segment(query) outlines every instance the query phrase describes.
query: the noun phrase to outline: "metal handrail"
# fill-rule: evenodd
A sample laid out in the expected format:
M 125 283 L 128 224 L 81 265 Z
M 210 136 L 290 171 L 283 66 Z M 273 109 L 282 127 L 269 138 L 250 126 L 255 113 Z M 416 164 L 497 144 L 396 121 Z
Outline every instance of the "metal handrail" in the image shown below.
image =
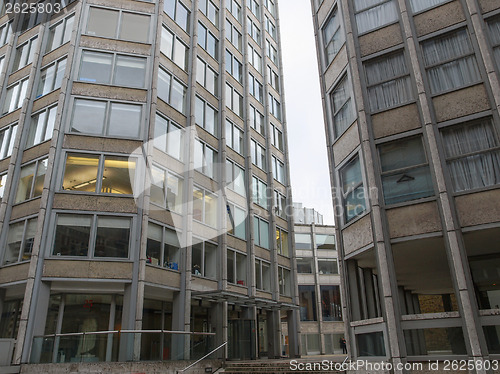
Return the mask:
M 196 361 L 191 364 L 185 368 L 181 370 L 177 370 L 177 373 L 183 373 L 203 360 L 227 344 L 228 343 L 227 341 L 221 344 L 221 345 L 210 352 Z
M 181 331 L 159 330 L 110 330 L 108 331 L 82 332 L 70 333 L 59 333 L 43 335 L 38 335 L 34 337 L 36 338 L 59 337 L 71 336 L 94 335 L 100 335 L 120 333 L 164 333 L 171 334 L 194 335 L 204 335 L 213 336 L 217 333 L 203 332 L 191 332 Z

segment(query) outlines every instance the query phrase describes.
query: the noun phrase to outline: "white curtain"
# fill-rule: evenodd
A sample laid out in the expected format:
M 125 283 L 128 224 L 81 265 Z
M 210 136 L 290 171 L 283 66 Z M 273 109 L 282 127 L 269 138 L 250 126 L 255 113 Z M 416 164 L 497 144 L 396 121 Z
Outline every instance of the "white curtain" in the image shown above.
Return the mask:
M 461 191 L 489 186 L 500 183 L 500 150 L 495 150 L 491 148 L 498 147 L 491 121 L 487 120 L 478 124 L 472 125 L 462 126 L 443 131 L 443 139 L 447 158 L 451 158 L 461 156 L 465 156 L 449 161 L 448 164 L 455 191 Z
M 500 18 L 498 18 L 488 22 L 489 32 L 493 45 L 497 45 L 494 48 L 494 55 L 498 69 L 500 70 Z
M 433 40 L 423 43 L 423 54 L 425 65 L 430 66 L 442 63 L 444 64 L 428 69 L 428 75 L 432 93 L 437 93 L 469 84 L 480 80 L 480 75 L 476 60 L 474 55 L 462 57 L 465 55 L 474 53 L 466 30 L 459 31 L 440 39 Z M 450 60 L 454 61 L 448 62 Z
M 396 6 L 393 0 L 390 1 L 366 10 L 356 14 L 356 21 L 358 29 L 358 33 L 361 34 L 382 26 L 383 26 L 398 20 L 399 16 Z M 355 2 L 355 8 L 360 9 L 364 9 L 369 2 L 375 4 L 380 3 L 380 0 L 365 0 L 359 1 L 359 0 Z
M 450 0 L 410 0 L 413 12 L 418 12 L 422 10 L 427 9 L 446 2 Z

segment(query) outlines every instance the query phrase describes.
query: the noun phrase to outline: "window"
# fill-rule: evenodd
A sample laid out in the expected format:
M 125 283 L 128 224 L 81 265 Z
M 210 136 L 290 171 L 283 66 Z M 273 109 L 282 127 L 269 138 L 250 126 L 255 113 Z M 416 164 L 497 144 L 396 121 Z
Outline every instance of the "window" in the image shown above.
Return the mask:
M 1 314 L 0 317 L 0 338 L 5 339 L 16 339 L 18 333 L 20 321 L 21 314 L 23 305 L 23 299 L 15 299 L 13 300 L 4 300 L 0 309 Z
M 500 72 L 500 16 L 492 19 L 487 22 L 489 34 L 493 48 L 493 54 L 496 61 L 497 68 Z M 1 45 L 1 38 L 0 43 Z
M 21 17 L 22 22 L 18 24 L 19 31 L 22 33 L 40 24 L 45 15 L 44 12 L 32 12 L 30 13 L 22 13 L 22 19 Z M 38 1 L 38 4 L 43 4 L 45 0 L 40 0 L 42 1 Z
M 257 110 L 253 105 L 250 105 L 249 116 L 250 126 L 263 136 L 265 136 L 265 132 L 264 115 Z
M 280 82 L 278 74 L 268 65 L 269 81 L 269 83 L 279 94 L 280 90 L 280 86 L 279 82 Z
M 217 27 L 218 27 L 219 14 L 219 11 L 217 7 L 209 0 L 200 0 L 198 6 L 202 13 Z
M 179 80 L 166 70 L 160 66 L 158 77 L 158 97 L 175 109 L 181 113 L 185 114 L 186 106 L 186 99 L 187 89 L 186 85 Z
M 139 138 L 142 120 L 142 105 L 119 102 L 78 98 L 75 98 L 73 104 L 73 111 L 70 131 L 75 133 L 92 134 L 116 137 Z
M 180 26 L 184 31 L 189 32 L 189 21 L 190 13 L 187 7 L 182 4 L 179 0 L 165 0 L 164 5 L 164 12 Z
M 183 142 L 183 132 L 182 128 L 165 117 L 164 117 L 157 113 L 155 117 L 154 144 L 155 147 L 165 153 L 179 160 L 182 160 Z
M 218 114 L 217 110 L 215 109 L 203 99 L 196 95 L 195 100 L 195 123 L 199 126 L 203 128 L 210 133 L 215 136 L 217 136 Z
M 414 13 L 429 9 L 443 3 L 449 1 L 447 0 L 410 0 L 411 7 Z
M 237 20 L 240 22 L 241 22 L 242 11 L 241 10 L 241 6 L 239 5 L 237 0 L 226 0 L 226 7 L 229 11 L 235 18 Z
M 4 23 L 1 27 L 0 25 L 0 46 L 2 46 L 8 43 L 12 34 L 12 21 Z
M 194 153 L 194 168 L 198 171 L 213 179 L 216 177 L 216 170 L 213 169 L 217 161 L 217 151 L 215 150 L 205 143 L 195 138 Z
M 197 58 L 197 62 L 196 81 L 201 85 L 206 88 L 209 92 L 215 96 L 219 95 L 218 94 L 218 73 L 205 62 L 198 57 Z
M 347 222 L 359 215 L 363 213 L 366 209 L 365 194 L 363 182 L 359 157 L 356 156 L 343 167 L 339 172 L 340 176 L 343 199 L 344 216 L 346 221 Z
M 342 321 L 342 309 L 340 293 L 340 287 L 335 285 L 321 285 L 320 288 L 321 301 L 321 305 L 323 321 Z
M 164 25 L 162 25 L 161 43 L 160 50 L 163 54 L 184 70 L 188 71 L 187 70 L 188 66 L 187 65 L 188 47 L 184 44 L 180 38 L 179 38 Z
M 314 270 L 314 263 L 313 258 L 299 258 L 298 256 L 296 260 L 297 264 L 297 273 L 306 274 L 310 274 L 314 273 L 313 268 Z
M 334 137 L 337 138 L 345 132 L 355 119 L 354 104 L 351 99 L 352 95 L 352 88 L 347 74 L 336 86 L 331 94 L 331 99 L 334 115 L 333 121 L 334 129 Z M 384 85 L 380 86 L 384 91 Z
M 254 216 L 253 219 L 254 242 L 254 244 L 260 246 L 264 248 L 269 249 L 269 223 L 258 216 Z
M 237 27 L 233 25 L 230 21 L 226 19 L 226 26 L 225 35 L 226 37 L 232 44 L 235 47 L 241 52 L 242 48 L 242 36 L 240 32 L 238 31 Z
M 417 199 L 434 195 L 434 191 L 428 163 L 421 138 L 417 137 L 415 138 L 399 140 L 379 147 L 379 151 L 382 171 L 382 181 L 384 196 L 386 204 L 390 204 Z
M 284 231 L 285 230 L 279 227 L 276 227 L 276 246 L 278 253 L 286 257 L 289 257 L 288 234 L 288 232 Z
M 316 298 L 315 285 L 299 285 L 299 299 L 300 321 L 317 321 L 316 306 L 317 303 Z
M 310 234 L 305 234 L 295 233 L 295 237 L 296 249 L 299 250 L 311 250 L 312 248 L 312 239 Z
M 254 0 L 247 0 L 247 6 L 251 11 L 255 17 L 259 20 L 260 20 L 260 7 L 258 1 Z
M 241 117 L 243 116 L 243 98 L 241 94 L 236 91 L 236 89 L 231 86 L 227 83 L 226 84 L 226 106 L 230 109 L 236 114 Z
M 257 289 L 269 292 L 271 291 L 271 280 L 270 267 L 270 263 L 264 260 L 256 259 L 255 262 L 255 271 L 256 287 Z
M 271 133 L 272 133 L 271 141 L 272 145 L 276 147 L 278 149 L 283 152 L 284 148 L 283 133 L 279 130 L 277 126 L 270 124 Z
M 27 93 L 27 89 L 29 78 L 27 77 L 24 79 L 16 82 L 6 89 L 6 94 L 2 114 L 5 114 L 16 110 L 22 106 L 23 102 L 26 97 Z
M 278 53 L 276 47 L 274 47 L 269 40 L 266 39 L 266 53 L 270 60 L 277 66 L 278 64 Z
M 291 295 L 291 273 L 289 269 L 279 266 L 278 267 L 278 273 L 279 291 L 280 295 L 289 296 Z
M 36 145 L 51 139 L 54 127 L 57 110 L 57 106 L 51 106 L 40 111 L 35 114 L 31 117 L 31 122 L 29 130 L 28 137 L 26 144 L 26 148 Z
M 335 237 L 334 235 L 320 234 L 315 234 L 315 239 L 317 248 L 320 249 L 330 250 L 334 250 L 336 249 L 335 244 Z
M 15 140 L 17 132 L 17 122 L 16 124 L 10 125 L 5 127 L 0 130 L 0 160 L 10 156 L 12 153 Z
M 272 156 L 272 163 L 273 175 L 274 179 L 281 183 L 281 184 L 286 185 L 285 171 L 284 164 L 281 160 L 274 156 Z
M 213 57 L 216 60 L 218 60 L 218 40 L 203 24 L 199 22 L 198 25 L 198 44 L 207 51 L 209 55 Z
M 0 74 L 2 73 L 5 60 L 5 56 L 1 56 L 0 59 Z
M 355 0 L 354 3 L 355 16 L 359 35 L 362 34 L 397 21 L 399 17 L 397 8 L 394 0 Z
M 251 74 L 249 74 L 249 93 L 253 96 L 260 102 L 262 103 L 263 99 L 263 87 L 261 83 Z
M 243 70 L 242 63 L 228 50 L 226 50 L 225 63 L 225 67 L 227 72 L 233 76 L 239 83 L 242 83 L 242 78 L 243 80 L 242 74 Z
M 47 169 L 48 159 L 44 158 L 27 164 L 21 167 L 18 186 L 15 200 L 15 204 L 22 202 L 26 200 L 38 197 L 42 195 L 44 180 Z
M 108 38 L 115 38 L 125 40 L 145 43 L 149 41 L 150 21 L 150 16 L 145 14 L 134 13 L 107 8 L 100 8 L 92 6 L 89 9 L 87 29 L 87 34 L 90 35 Z
M 137 159 L 128 157 L 94 154 L 72 153 L 67 153 L 62 186 L 62 190 L 77 192 L 132 195 L 134 187 Z
M 270 93 L 269 94 L 269 99 L 268 104 L 270 113 L 276 118 L 279 120 L 281 120 L 281 106 L 279 101 Z
M 322 29 L 322 33 L 324 46 L 325 50 L 325 57 L 326 61 L 325 66 L 328 66 L 337 54 L 344 43 L 345 42 L 345 38 L 344 34 L 341 30 L 340 17 L 336 8 L 330 16 L 325 24 Z
M 246 195 L 245 180 L 245 172 L 244 168 L 239 165 L 235 162 L 229 159 L 226 159 L 226 173 L 227 187 L 232 190 L 241 195 L 244 196 Z
M 277 191 L 274 191 L 275 214 L 280 217 L 284 219 L 287 219 L 287 211 L 286 196 Z
M 333 259 L 318 259 L 318 273 L 321 274 L 331 275 L 332 274 L 338 274 L 338 267 L 337 260 Z
M 242 286 L 246 286 L 247 282 L 247 273 L 246 264 L 247 258 L 246 254 L 245 254 L 229 249 L 227 251 L 227 279 L 229 283 L 237 284 Z
M 49 28 L 49 34 L 46 46 L 45 52 L 47 53 L 70 41 L 73 28 L 74 20 L 75 16 L 72 14 Z
M 240 154 L 242 154 L 244 145 L 243 132 L 240 128 L 227 119 L 226 120 L 226 145 L 230 147 L 235 151 Z
M 217 226 L 217 195 L 214 194 L 199 187 L 195 186 L 193 189 L 193 219 L 204 223 L 210 226 L 215 227 Z
M 252 198 L 253 202 L 267 209 L 267 184 L 262 181 L 256 177 L 254 175 L 252 178 Z
M 217 254 L 217 244 L 205 241 L 200 242 L 192 246 L 192 274 L 198 276 L 210 278 L 216 278 L 217 276 L 218 263 Z
M 103 84 L 110 84 L 120 86 L 125 86 L 143 88 L 145 84 L 146 62 L 146 58 L 134 56 L 84 50 L 82 53 L 82 59 L 78 79 L 85 82 Z
M 228 217 L 228 233 L 237 237 L 241 239 L 246 240 L 246 218 L 247 214 L 246 214 L 245 210 L 229 202 L 226 207 L 227 207 Z
M 276 14 L 275 4 L 273 0 L 267 0 L 265 1 L 266 7 L 269 11 L 275 18 Z
M 465 86 L 480 81 L 481 77 L 479 71 L 471 42 L 468 35 L 467 31 L 463 29 L 444 36 L 426 41 L 422 43 L 423 56 L 432 93 L 435 94 Z
M 67 59 L 64 58 L 57 61 L 42 69 L 41 69 L 38 87 L 36 95 L 36 98 L 38 98 L 61 87 L 62 81 L 65 71 Z
M 0 174 L 0 203 L 4 195 L 6 183 L 7 181 L 7 172 L 4 172 Z
M 18 262 L 30 260 L 36 233 L 37 221 L 36 217 L 19 222 L 10 224 L 7 239 L 7 244 L 3 260 L 3 264 L 5 265 Z
M 161 207 L 180 214 L 182 213 L 183 178 L 173 173 L 158 166 L 152 165 L 151 171 L 150 202 Z
M 271 37 L 275 40 L 276 40 L 276 27 L 272 21 L 271 21 L 267 15 L 265 17 L 265 26 L 267 31 Z
M 16 71 L 26 66 L 32 62 L 34 57 L 35 52 L 38 38 L 34 37 L 23 44 L 17 47 L 12 67 L 12 71 Z
M 365 63 L 365 69 L 370 107 L 371 111 L 377 111 L 382 110 L 408 102 L 413 98 L 411 87 L 409 72 L 405 60 L 403 52 L 399 52 L 394 54 L 384 56 L 376 60 Z
M 266 152 L 265 148 L 255 141 L 256 140 L 251 139 L 251 155 L 252 163 L 261 169 L 265 171 L 266 169 Z
M 251 36 L 253 40 L 259 44 L 260 44 L 260 30 L 259 28 L 249 16 L 247 20 L 248 34 Z
M 120 216 L 121 217 L 103 215 L 73 214 L 57 214 L 54 243 L 52 251 L 53 256 L 63 256 L 97 258 L 129 258 L 129 252 L 132 218 Z
M 496 184 L 500 184 L 500 150 L 498 138 L 495 133 L 492 120 L 488 118 L 475 122 L 458 125 L 443 129 L 441 132 L 443 140 L 446 159 L 454 190 L 456 192 L 491 186 Z
M 180 234 L 173 229 L 150 222 L 148 224 L 147 232 L 146 263 L 151 265 L 158 266 L 174 270 L 180 270 L 180 262 L 181 248 L 179 242 L 179 236 Z

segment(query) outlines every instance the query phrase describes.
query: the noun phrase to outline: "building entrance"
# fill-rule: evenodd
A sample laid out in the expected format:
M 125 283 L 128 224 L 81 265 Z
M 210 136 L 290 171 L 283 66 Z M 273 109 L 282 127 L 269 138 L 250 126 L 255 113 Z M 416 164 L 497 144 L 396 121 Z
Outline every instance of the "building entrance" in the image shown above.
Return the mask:
M 228 320 L 228 358 L 231 360 L 244 360 L 255 359 L 256 357 L 255 341 L 256 337 L 255 321 L 247 319 Z

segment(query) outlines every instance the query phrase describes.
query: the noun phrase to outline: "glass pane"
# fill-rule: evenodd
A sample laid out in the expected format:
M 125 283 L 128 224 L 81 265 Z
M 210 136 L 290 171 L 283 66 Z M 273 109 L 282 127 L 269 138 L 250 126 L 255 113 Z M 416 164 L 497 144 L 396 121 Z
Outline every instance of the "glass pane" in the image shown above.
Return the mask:
M 141 123 L 142 106 L 138 105 L 134 105 L 117 103 L 111 103 L 111 109 L 108 132 L 109 135 L 136 138 L 138 137 Z
M 111 38 L 115 38 L 117 28 L 119 15 L 119 11 L 112 10 L 100 8 L 91 7 L 89 13 L 89 19 L 87 27 L 87 34 Z
M 161 255 L 162 235 L 163 229 L 161 226 L 148 222 L 148 231 L 146 255 L 146 262 L 153 265 L 161 265 Z
M 99 155 L 73 154 L 68 154 L 66 161 L 62 190 L 69 190 L 87 192 L 96 192 L 97 176 L 99 160 Z
M 204 220 L 203 219 L 203 191 L 195 187 L 193 190 L 193 219 L 200 221 Z
M 122 15 L 119 38 L 122 39 L 146 43 L 149 39 L 149 34 L 150 16 L 138 14 L 124 12 Z
M 4 257 L 4 264 L 14 263 L 18 261 L 19 257 L 19 253 L 21 248 L 25 223 L 25 221 L 13 224 L 12 223 L 9 227 L 8 237 L 7 241 L 7 245 Z
M 116 65 L 114 79 L 113 84 L 121 86 L 139 87 L 140 88 L 144 87 L 145 83 L 146 59 L 144 58 L 128 56 L 118 55 L 116 58 Z
M 213 194 L 207 193 L 206 192 L 205 199 L 205 218 L 204 222 L 209 225 L 213 227 L 217 227 L 217 196 Z
M 167 188 L 166 192 L 167 200 L 167 208 L 178 213 L 182 213 L 182 198 L 183 180 L 180 178 L 168 172 L 167 183 Z
M 390 143 L 379 148 L 382 170 L 384 172 L 403 168 L 426 163 L 426 159 L 421 138 L 413 138 L 412 139 Z
M 448 328 L 434 328 L 407 330 L 403 330 L 409 357 L 410 356 L 437 355 L 463 355 L 467 354 L 466 345 L 464 339 L 464 335 L 461 327 L 452 327 Z
M 318 249 L 330 249 L 334 250 L 335 248 L 335 235 L 317 234 L 315 235 L 316 245 Z
M 386 204 L 391 204 L 427 197 L 434 195 L 434 190 L 430 170 L 428 166 L 418 168 L 405 171 L 407 172 L 382 177 L 384 196 Z
M 21 261 L 25 261 L 30 259 L 32 252 L 35 236 L 36 236 L 37 220 L 36 218 L 27 221 L 26 230 L 24 237 L 24 241 L 22 253 Z
M 326 259 L 322 260 L 318 259 L 318 270 L 319 274 L 338 274 L 338 270 L 337 261 L 334 259 Z
M 163 26 L 162 29 L 161 38 L 161 42 L 160 51 L 166 56 L 171 59 L 172 59 L 173 55 L 174 34 L 167 29 Z
M 323 321 L 342 321 L 342 310 L 340 292 L 340 286 L 324 286 L 320 286 L 321 304 L 322 313 Z
M 130 230 L 130 219 L 126 218 L 108 217 L 98 217 L 98 224 L 94 256 L 97 257 L 106 257 L 127 258 L 128 254 Z
M 216 278 L 217 274 L 217 263 L 218 265 L 217 256 L 217 245 L 211 243 L 205 242 L 205 247 L 204 270 L 204 276 L 211 278 Z
M 177 39 L 175 39 L 174 46 L 174 61 L 177 65 L 185 70 L 187 69 L 187 47 L 181 42 Z
M 202 267 L 202 259 L 203 247 L 203 243 L 198 243 L 192 246 L 192 274 L 195 275 L 201 276 L 202 275 L 201 271 Z
M 104 164 L 101 193 L 129 194 L 133 194 L 133 189 L 135 178 L 136 160 L 124 157 L 106 156 Z
M 297 265 L 297 272 L 300 273 L 304 273 L 308 274 L 309 273 L 313 273 L 313 269 L 314 267 L 312 258 L 298 258 L 296 259 Z
M 265 248 L 269 250 L 269 224 L 263 220 L 259 220 L 260 239 L 260 245 Z
M 106 109 L 106 103 L 98 101 L 80 99 L 76 99 L 74 103 L 74 107 L 72 125 L 72 131 L 90 134 L 102 134 L 104 129 L 104 121 Z
M 151 175 L 150 198 L 150 202 L 159 205 L 163 207 L 165 206 L 165 187 L 166 171 L 155 166 L 151 166 Z
M 234 265 L 235 267 L 234 260 L 235 252 L 228 250 L 227 253 L 227 278 L 228 282 L 233 283 L 235 283 L 235 276 Z
M 296 249 L 312 249 L 312 239 L 310 234 L 304 234 L 296 233 L 295 235 Z
M 107 84 L 110 83 L 113 56 L 111 54 L 98 52 L 84 51 L 82 55 L 82 60 L 78 80 L 94 83 L 103 83 Z
M 182 157 L 182 152 L 181 154 L 182 149 L 183 137 L 183 130 L 179 127 L 170 122 L 168 126 L 167 145 L 167 153 L 173 157 L 180 160 Z
M 90 235 L 90 230 L 92 218 L 90 216 L 58 215 L 54 245 L 52 254 L 59 256 L 87 256 L 88 252 Z
M 35 170 L 35 165 L 36 164 L 32 163 L 21 168 L 20 174 L 19 183 L 16 196 L 15 203 L 18 203 L 28 199 L 31 197 L 31 192 Z

